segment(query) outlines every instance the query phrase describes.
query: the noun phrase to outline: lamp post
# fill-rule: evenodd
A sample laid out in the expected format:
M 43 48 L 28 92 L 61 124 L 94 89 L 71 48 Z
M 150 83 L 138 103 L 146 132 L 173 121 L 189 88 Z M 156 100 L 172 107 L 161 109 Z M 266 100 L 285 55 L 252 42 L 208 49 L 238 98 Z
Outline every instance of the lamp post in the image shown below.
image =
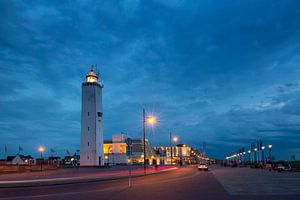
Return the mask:
M 261 147 L 262 151 L 262 163 L 264 166 L 265 161 L 264 156 L 264 152 L 265 146 L 263 146 Z
M 172 141 L 175 142 L 179 141 L 178 140 L 178 137 L 177 136 L 173 136 L 173 138 L 171 133 L 170 131 L 170 141 L 171 155 L 171 166 L 173 163 L 173 145 Z
M 41 166 L 40 170 L 42 171 L 42 166 L 43 162 L 42 158 L 43 160 L 43 153 L 45 150 L 45 148 L 41 146 L 38 148 L 39 153 L 40 151 L 41 157 Z
M 173 157 L 172 144 L 172 134 L 170 131 L 170 146 L 171 150 L 170 148 L 171 152 L 171 160 L 170 164 L 172 165 L 173 164 L 172 161 Z
M 248 150 L 248 157 L 249 155 L 248 160 L 249 160 L 249 164 L 251 164 L 251 150 Z
M 268 145 L 269 151 L 269 157 L 271 163 L 272 161 L 272 155 L 271 148 L 272 150 L 272 145 Z
M 144 174 L 146 174 L 146 123 L 148 123 L 153 126 L 156 122 L 156 118 L 155 117 L 151 115 L 147 117 L 147 120 L 146 117 L 145 109 L 143 109 L 143 144 L 144 148 L 143 155 L 144 159 L 143 157 L 144 165 Z
M 109 159 L 108 155 L 105 155 L 104 157 L 106 161 L 106 165 L 109 166 L 109 160 L 107 159 Z
M 257 148 L 255 148 L 254 151 L 254 163 L 258 162 L 257 161 Z
M 145 142 L 146 136 L 146 124 L 145 113 L 145 109 L 143 109 L 143 142 L 144 150 L 143 148 L 144 152 L 143 150 L 144 159 L 143 157 L 144 161 L 144 172 L 146 175 L 146 158 L 145 160 L 146 154 L 146 140 Z

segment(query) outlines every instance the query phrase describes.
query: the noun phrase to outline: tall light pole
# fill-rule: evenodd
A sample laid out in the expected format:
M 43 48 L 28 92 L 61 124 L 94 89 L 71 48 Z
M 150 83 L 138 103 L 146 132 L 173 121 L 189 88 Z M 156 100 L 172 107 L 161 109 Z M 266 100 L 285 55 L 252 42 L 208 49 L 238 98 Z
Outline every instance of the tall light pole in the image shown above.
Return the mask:
M 153 126 L 156 122 L 156 117 L 155 117 L 151 115 L 147 117 L 147 120 L 146 117 L 145 109 L 143 109 L 143 137 L 144 153 L 143 151 L 144 159 L 144 172 L 146 175 L 146 123 L 147 123 Z
M 264 152 L 265 146 L 263 146 L 261 147 L 262 151 L 262 163 L 264 166 L 265 161 L 264 156 Z
M 170 131 L 170 141 L 171 155 L 171 166 L 173 163 L 173 143 L 171 142 L 177 142 L 178 141 L 178 137 L 177 136 L 173 136 L 173 138 L 171 133 Z
M 172 164 L 173 156 L 172 143 L 172 134 L 170 131 L 170 141 L 171 155 L 171 161 L 170 163 L 172 166 L 173 162 Z
M 272 145 L 268 145 L 269 151 L 269 157 L 271 163 L 272 161 L 272 152 L 271 154 Z
M 144 152 L 143 151 L 144 158 L 143 158 L 144 160 L 144 172 L 146 175 L 146 140 L 145 142 L 146 138 L 146 124 L 145 113 L 145 109 L 143 109 L 143 142 L 144 150 L 143 148 Z
M 42 171 L 42 166 L 43 162 L 42 158 L 43 160 L 43 153 L 45 150 L 45 148 L 41 146 L 38 148 L 39 153 L 40 151 L 41 157 L 41 166 L 40 171 Z
M 254 163 L 258 162 L 257 161 L 257 148 L 255 148 L 254 151 Z
M 249 164 L 251 164 L 251 150 L 248 150 L 248 156 L 249 154 L 248 160 L 249 158 Z

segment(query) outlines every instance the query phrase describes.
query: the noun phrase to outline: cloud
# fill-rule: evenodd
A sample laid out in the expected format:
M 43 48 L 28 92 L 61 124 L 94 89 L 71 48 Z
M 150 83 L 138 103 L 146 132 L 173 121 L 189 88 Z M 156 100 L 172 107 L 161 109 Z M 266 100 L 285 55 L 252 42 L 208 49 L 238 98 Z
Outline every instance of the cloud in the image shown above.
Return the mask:
M 161 121 L 154 130 L 149 130 L 149 136 L 153 144 L 168 144 L 168 132 L 172 131 L 180 136 L 180 141 L 201 149 L 202 142 L 206 141 L 209 155 L 223 158 L 226 151 L 232 151 L 259 138 L 278 146 L 278 157 L 283 158 L 299 145 L 299 80 L 300 47 L 299 42 L 299 3 L 295 1 L 276 2 L 272 1 L 247 1 L 237 2 L 203 1 L 196 4 L 186 1 L 111 1 L 98 3 L 86 1 L 72 2 L 29 2 L 1 1 L 0 9 L 0 145 L 9 144 L 12 149 L 21 143 L 30 152 L 35 152 L 35 145 L 45 143 L 50 147 L 58 149 L 62 155 L 67 148 L 73 151 L 79 147 L 81 96 L 81 83 L 91 64 L 98 64 L 98 69 L 105 86 L 103 91 L 104 105 L 104 133 L 106 138 L 117 132 L 124 131 L 135 137 L 139 137 L 141 132 L 141 111 L 144 106 L 148 112 L 156 112 Z M 279 143 L 283 139 L 289 142 L 290 146 Z

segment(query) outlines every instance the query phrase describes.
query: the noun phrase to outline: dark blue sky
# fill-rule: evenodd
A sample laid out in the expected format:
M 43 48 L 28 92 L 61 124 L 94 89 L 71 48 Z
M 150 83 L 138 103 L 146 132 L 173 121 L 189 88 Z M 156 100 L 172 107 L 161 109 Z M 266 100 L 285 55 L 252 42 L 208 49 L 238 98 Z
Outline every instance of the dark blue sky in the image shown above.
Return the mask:
M 80 146 L 81 83 L 91 64 L 98 64 L 101 78 L 104 83 L 104 136 L 108 139 L 114 134 L 122 131 L 133 137 L 139 137 L 143 134 L 141 116 L 143 106 L 150 112 L 157 114 L 160 121 L 148 134 L 152 144 L 163 145 L 168 144 L 168 132 L 171 131 L 180 136 L 180 141 L 198 148 L 206 141 L 208 155 L 224 158 L 227 152 L 243 147 L 260 138 L 267 144 L 273 144 L 276 159 L 289 159 L 292 154 L 300 159 L 300 1 L 263 1 L 259 0 L 227 1 L 184 1 L 61 1 L 23 1 L 1 0 L 0 8 L 0 156 L 4 156 L 4 145 L 7 144 L 9 153 L 14 154 L 21 144 L 25 154 L 37 154 L 36 150 L 39 145 L 45 145 L 47 149 L 53 148 L 61 155 L 68 149 L 72 152 Z

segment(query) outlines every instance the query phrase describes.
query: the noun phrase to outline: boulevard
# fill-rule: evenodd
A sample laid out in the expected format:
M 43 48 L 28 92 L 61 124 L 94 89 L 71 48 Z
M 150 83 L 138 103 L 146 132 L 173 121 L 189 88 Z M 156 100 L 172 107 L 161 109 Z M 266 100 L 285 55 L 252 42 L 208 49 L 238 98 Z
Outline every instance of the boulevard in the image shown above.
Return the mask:
M 233 179 L 237 182 L 237 178 L 233 175 L 236 170 L 238 176 L 245 171 L 249 170 L 253 175 L 257 173 L 259 177 L 262 173 L 268 173 L 270 172 L 251 169 L 243 169 L 221 168 L 217 166 L 212 166 L 209 172 L 198 171 L 196 165 L 192 165 L 161 173 L 132 178 L 132 184 L 130 188 L 128 185 L 128 177 L 124 177 L 116 180 L 97 181 L 93 182 L 58 185 L 46 186 L 7 188 L 0 189 L 0 200 L 15 199 L 82 199 L 105 199 L 109 200 L 118 199 L 143 199 L 147 200 L 158 199 L 208 199 L 212 200 L 216 199 L 243 199 L 247 200 L 258 199 L 290 199 L 288 200 L 299 199 L 300 191 L 294 189 L 294 194 L 285 194 L 284 190 L 280 190 L 281 194 L 277 195 L 265 195 L 263 189 L 255 194 L 239 193 L 233 193 L 227 190 L 228 183 L 218 181 L 217 176 L 223 180 L 229 180 Z M 296 177 L 292 183 L 296 185 L 300 183 L 300 179 Z M 243 182 L 241 177 L 238 183 L 244 182 L 246 185 L 246 176 Z M 238 191 L 241 184 L 237 184 L 234 186 Z M 282 173 L 281 176 L 291 176 L 287 173 Z M 282 187 L 289 189 L 288 185 Z M 220 172 L 224 175 L 219 176 Z M 259 188 L 260 182 L 257 182 Z

